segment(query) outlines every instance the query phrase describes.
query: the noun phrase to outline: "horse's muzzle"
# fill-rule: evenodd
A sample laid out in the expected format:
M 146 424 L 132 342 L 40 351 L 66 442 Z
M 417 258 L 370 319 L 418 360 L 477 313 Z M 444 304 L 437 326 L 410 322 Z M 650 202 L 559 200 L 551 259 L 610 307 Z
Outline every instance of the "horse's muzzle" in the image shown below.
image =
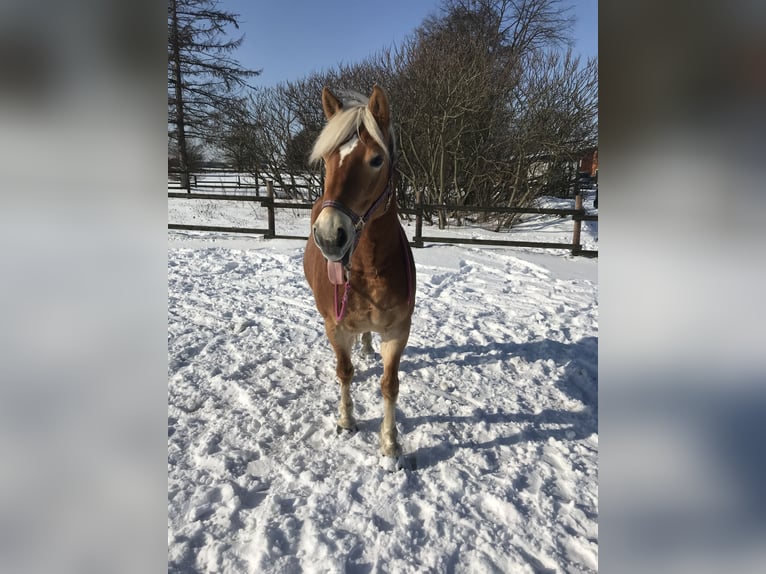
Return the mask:
M 345 214 L 338 210 L 331 207 L 326 207 L 321 212 L 314 223 L 312 231 L 314 242 L 328 261 L 339 261 L 348 258 L 356 233 L 351 219 Z

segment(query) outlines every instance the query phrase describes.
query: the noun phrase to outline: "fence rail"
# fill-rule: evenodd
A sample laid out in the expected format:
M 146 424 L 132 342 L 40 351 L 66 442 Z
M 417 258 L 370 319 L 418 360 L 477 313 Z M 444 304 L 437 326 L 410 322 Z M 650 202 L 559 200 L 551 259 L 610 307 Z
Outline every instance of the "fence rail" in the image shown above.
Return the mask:
M 574 208 L 540 208 L 488 207 L 423 204 L 419 193 L 414 208 L 400 208 L 398 212 L 416 216 L 416 230 L 411 242 L 412 247 L 421 248 L 427 243 L 463 244 L 569 250 L 574 255 L 590 257 L 598 257 L 598 250 L 583 250 L 580 239 L 582 221 L 598 221 L 598 215 L 586 213 L 582 205 L 582 195 L 578 189 Z M 422 221 L 426 211 L 469 212 L 504 214 L 535 214 L 569 216 L 573 219 L 572 243 L 545 242 L 428 236 L 422 234 Z M 263 196 L 244 195 L 240 194 L 183 192 L 168 192 L 168 198 L 182 199 L 257 202 L 267 209 L 268 228 L 247 228 L 168 223 L 168 229 L 256 234 L 269 238 L 301 239 L 305 240 L 308 236 L 276 235 L 275 213 L 276 209 L 312 209 L 314 203 L 275 201 L 273 182 L 267 182 L 267 194 Z
M 169 172 L 168 189 L 185 190 L 184 198 L 193 193 L 191 189 L 204 190 L 215 190 L 236 192 L 240 194 L 253 194 L 261 197 L 263 187 L 252 174 L 238 174 L 224 168 L 208 168 L 197 173 L 190 173 L 186 186 L 182 180 L 183 173 L 177 172 Z M 311 192 L 317 189 L 317 185 L 296 182 L 294 183 L 284 183 L 280 188 L 289 198 L 293 195 L 304 195 L 311 198 Z

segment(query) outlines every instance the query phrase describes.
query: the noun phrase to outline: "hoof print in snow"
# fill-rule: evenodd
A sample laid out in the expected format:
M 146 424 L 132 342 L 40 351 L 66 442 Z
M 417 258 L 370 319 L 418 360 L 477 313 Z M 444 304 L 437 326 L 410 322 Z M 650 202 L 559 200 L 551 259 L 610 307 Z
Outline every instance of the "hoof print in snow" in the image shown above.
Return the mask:
M 341 427 L 340 425 L 336 425 L 336 433 L 337 435 L 346 434 L 351 435 L 349 434 L 354 434 L 358 431 L 358 427 L 359 426 L 355 425 L 349 428 Z
M 400 455 L 396 460 L 396 470 L 400 470 L 415 471 L 418 469 L 417 462 L 415 454 L 408 456 Z

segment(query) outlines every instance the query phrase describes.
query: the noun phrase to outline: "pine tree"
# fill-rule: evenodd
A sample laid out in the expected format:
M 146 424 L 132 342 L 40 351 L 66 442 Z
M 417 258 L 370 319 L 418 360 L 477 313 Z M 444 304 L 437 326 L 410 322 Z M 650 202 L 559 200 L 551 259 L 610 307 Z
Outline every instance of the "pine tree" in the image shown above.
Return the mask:
M 227 33 L 230 28 L 238 29 L 238 15 L 219 10 L 217 0 L 169 0 L 168 7 L 168 119 L 169 137 L 178 154 L 178 163 L 182 178 L 182 184 L 189 192 L 190 146 L 189 140 L 203 141 L 211 139 L 211 119 L 215 113 L 226 108 L 238 97 L 237 92 L 248 85 L 246 80 L 257 75 L 261 72 L 243 68 L 231 55 L 242 43 L 244 36 L 231 40 Z

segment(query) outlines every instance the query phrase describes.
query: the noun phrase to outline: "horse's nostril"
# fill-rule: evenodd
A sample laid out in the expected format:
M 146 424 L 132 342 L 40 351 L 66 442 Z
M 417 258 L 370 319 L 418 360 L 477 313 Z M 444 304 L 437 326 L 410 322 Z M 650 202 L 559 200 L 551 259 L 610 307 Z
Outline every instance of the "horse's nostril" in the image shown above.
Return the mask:
M 345 245 L 347 241 L 347 234 L 345 230 L 341 227 L 337 230 L 336 242 L 337 246 L 341 247 Z

